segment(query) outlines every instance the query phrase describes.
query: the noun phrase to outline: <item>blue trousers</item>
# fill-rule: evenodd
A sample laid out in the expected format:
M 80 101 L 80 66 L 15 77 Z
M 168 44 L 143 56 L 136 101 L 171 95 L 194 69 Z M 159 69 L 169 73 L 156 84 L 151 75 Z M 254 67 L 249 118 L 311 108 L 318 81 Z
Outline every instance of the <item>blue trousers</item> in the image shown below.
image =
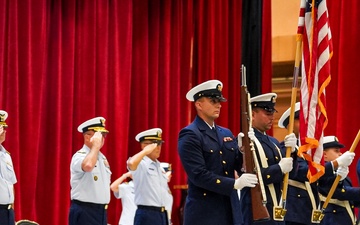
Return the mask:
M 90 203 L 81 202 L 74 200 L 76 201 L 72 201 L 69 214 L 69 225 L 107 225 L 107 210 L 105 209 L 105 205 Z
M 14 210 L 12 208 L 8 209 L 9 208 L 5 205 L 0 205 L 0 224 L 3 225 L 15 225 L 15 221 Z
M 139 207 L 136 211 L 134 221 L 134 225 L 168 225 L 167 211 L 162 212 L 153 210 L 143 209 L 139 209 Z

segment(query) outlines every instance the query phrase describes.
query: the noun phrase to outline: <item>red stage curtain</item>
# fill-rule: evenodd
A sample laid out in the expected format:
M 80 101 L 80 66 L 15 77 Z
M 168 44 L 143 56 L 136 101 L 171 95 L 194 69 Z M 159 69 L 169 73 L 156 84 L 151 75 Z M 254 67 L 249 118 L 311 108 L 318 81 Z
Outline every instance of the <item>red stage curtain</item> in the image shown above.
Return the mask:
M 360 44 L 359 45 L 360 30 L 356 22 L 360 11 L 360 2 L 355 0 L 349 1 L 327 1 L 334 47 L 334 53 L 331 62 L 331 81 L 326 91 L 329 124 L 325 131 L 325 135 L 336 135 L 339 139 L 339 141 L 345 144 L 347 150 L 350 148 L 360 128 L 359 112 L 360 80 L 359 76 L 360 66 L 359 60 Z M 356 157 L 350 168 L 350 176 L 354 184 L 357 184 L 356 168 L 356 164 L 360 154 L 360 143 L 356 152 Z
M 0 0 L 0 108 L 9 112 L 7 136 L 4 146 L 11 152 L 17 176 L 15 208 L 17 220 L 27 218 L 43 224 L 66 224 L 70 201 L 69 166 L 72 155 L 82 146 L 82 135 L 76 131 L 77 126 L 85 120 L 97 116 L 104 116 L 107 120 L 107 127 L 110 131 L 103 150 L 111 165 L 112 181 L 126 171 L 125 161 L 141 148 L 134 138 L 139 131 L 154 127 L 162 127 L 165 142 L 160 160 L 173 163 L 174 174 L 170 186 L 186 183 L 186 177 L 177 155 L 177 136 L 180 129 L 192 121 L 194 117 L 193 106 L 184 97 L 189 88 L 208 79 L 220 79 L 224 84 L 224 94 L 229 100 L 223 105 L 221 118 L 216 122 L 231 129 L 235 135 L 239 132 L 240 123 L 239 102 L 241 39 L 241 2 L 234 0 L 225 1 L 207 0 L 192 1 L 136 0 L 109 1 L 103 0 L 76 1 L 38 0 Z M 271 64 L 270 59 L 270 2 L 264 4 L 264 13 L 263 70 L 263 92 L 270 91 Z M 112 197 L 109 208 L 109 223 L 117 225 L 121 208 L 120 201 Z M 180 190 L 173 190 L 175 200 L 173 219 L 177 225 L 176 209 L 180 201 Z
M 109 160 L 113 174 L 113 180 L 126 171 L 125 160 L 139 150 L 139 145 L 133 137 L 140 131 L 153 127 L 162 127 L 166 143 L 160 160 L 172 163 L 175 172 L 171 184 L 185 184 L 186 178 L 177 155 L 177 135 L 179 130 L 194 119 L 193 106 L 185 100 L 185 94 L 190 87 L 208 79 L 220 79 L 224 84 L 224 95 L 230 100 L 223 107 L 221 118 L 217 122 L 232 129 L 235 134 L 239 131 L 239 73 L 241 49 L 241 2 L 228 0 L 225 4 L 218 1 L 162 1 L 158 0 L 88 1 L 0 0 L 0 108 L 9 111 L 7 139 L 3 144 L 12 154 L 17 176 L 15 209 L 17 219 L 26 218 L 35 220 L 42 224 L 66 224 L 70 200 L 69 167 L 72 154 L 82 146 L 82 136 L 76 130 L 77 126 L 86 119 L 101 115 L 107 118 L 107 126 L 110 132 L 103 150 Z M 329 125 L 325 131 L 326 135 L 336 134 L 349 148 L 359 128 L 357 116 L 359 89 L 357 72 L 360 68 L 357 55 L 360 49 L 356 39 L 360 34 L 354 22 L 360 10 L 360 3 L 354 0 L 344 2 L 328 1 L 334 44 L 334 56 L 331 62 L 332 80 L 327 90 Z M 264 5 L 264 31 L 263 76 L 272 70 L 268 60 L 270 52 L 269 19 L 265 14 L 271 11 L 265 0 Z M 112 198 L 109 209 L 109 223 L 117 224 L 121 208 L 120 201 Z M 263 78 L 263 92 L 268 92 L 270 83 L 268 76 Z M 179 204 L 179 191 L 174 190 L 174 212 Z M 192 36 L 194 49 L 191 55 Z M 193 70 L 189 69 L 192 57 Z

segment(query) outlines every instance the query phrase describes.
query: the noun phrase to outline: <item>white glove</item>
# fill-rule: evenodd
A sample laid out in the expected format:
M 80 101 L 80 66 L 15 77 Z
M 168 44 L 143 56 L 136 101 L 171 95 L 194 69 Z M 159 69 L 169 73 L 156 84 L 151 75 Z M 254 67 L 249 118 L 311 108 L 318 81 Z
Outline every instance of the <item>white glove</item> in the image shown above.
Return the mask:
M 295 150 L 296 145 L 297 141 L 297 139 L 294 133 L 293 133 L 286 135 L 284 141 L 286 147 L 291 147 L 291 152 L 292 154 Z
M 242 146 L 242 139 L 244 136 L 244 135 L 241 131 L 238 135 L 238 146 L 240 150 Z
M 349 172 L 349 168 L 347 167 L 340 166 L 340 168 L 339 166 L 336 172 L 336 174 L 340 176 L 341 177 L 340 181 L 344 180 L 347 176 Z
M 282 158 L 279 163 L 279 165 L 281 169 L 282 173 L 285 173 L 283 174 L 290 172 L 293 168 L 293 158 L 291 157 L 285 157 L 287 158 Z
M 0 125 L 0 136 L 2 134 L 4 130 L 2 125 Z
M 339 167 L 343 166 L 345 167 L 349 166 L 352 162 L 354 158 L 355 154 L 356 153 L 352 152 L 346 151 L 346 152 L 337 158 L 336 160 L 338 163 Z
M 255 187 L 255 186 L 258 182 L 258 180 L 255 174 L 245 173 L 239 177 L 239 178 L 235 180 L 234 187 L 235 189 L 239 189 L 240 190 L 244 188 L 245 187 Z
M 250 128 L 248 132 L 248 137 L 251 139 L 249 140 L 255 141 L 256 138 L 255 135 L 253 128 Z

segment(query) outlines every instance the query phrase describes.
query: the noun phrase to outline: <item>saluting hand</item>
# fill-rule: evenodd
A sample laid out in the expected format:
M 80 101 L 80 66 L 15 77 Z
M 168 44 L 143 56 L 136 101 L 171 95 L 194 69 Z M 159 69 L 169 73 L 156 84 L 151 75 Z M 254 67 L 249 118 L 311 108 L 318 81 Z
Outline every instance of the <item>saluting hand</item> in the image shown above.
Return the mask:
M 3 141 L 4 143 L 5 137 L 5 135 L 1 136 L 0 137 L 0 145 Z M 2 135 L 4 131 L 4 129 L 2 125 L 0 125 L 0 135 Z
M 101 132 L 95 132 L 93 136 L 91 137 L 90 142 L 92 145 L 92 147 L 101 148 L 102 140 L 103 136 L 102 136 Z
M 143 150 L 146 154 L 147 155 L 154 151 L 158 145 L 156 144 L 158 143 L 153 143 L 148 145 L 146 146 L 145 146 Z

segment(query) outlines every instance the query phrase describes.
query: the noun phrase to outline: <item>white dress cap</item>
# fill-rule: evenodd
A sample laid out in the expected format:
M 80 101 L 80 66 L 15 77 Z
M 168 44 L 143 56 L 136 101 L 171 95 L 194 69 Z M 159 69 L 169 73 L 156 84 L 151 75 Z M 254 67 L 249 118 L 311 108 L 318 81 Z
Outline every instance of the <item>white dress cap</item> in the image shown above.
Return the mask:
M 161 162 L 160 165 L 166 172 L 170 170 L 171 170 L 171 164 L 170 164 L 166 162 Z
M 339 148 L 344 148 L 345 146 L 343 144 L 339 142 L 337 137 L 335 136 L 325 136 L 323 139 L 323 148 L 324 150 L 328 148 L 334 148 L 338 147 Z
M 278 126 L 281 128 L 286 128 L 286 127 L 289 123 L 291 107 L 287 109 L 282 115 L 278 122 Z M 294 118 L 297 119 L 299 118 L 300 106 L 300 102 L 297 102 L 296 104 L 295 102 Z
M 207 97 L 216 98 L 220 100 L 221 102 L 225 102 L 227 100 L 223 97 L 222 92 L 223 85 L 222 82 L 218 80 L 211 80 L 204 82 L 192 88 L 186 95 L 186 97 L 188 100 L 193 102 L 202 97 Z
M 0 110 L 0 125 L 1 125 L 5 128 L 9 127 L 8 126 L 5 121 L 7 119 L 8 115 L 8 113 L 6 111 L 2 110 Z
M 154 128 L 147 130 L 143 131 L 136 135 L 135 140 L 136 138 L 136 141 L 140 142 L 144 140 L 153 140 L 162 141 L 162 129 L 158 128 Z
M 252 108 L 261 108 L 269 112 L 274 112 L 277 110 L 274 108 L 277 96 L 277 94 L 275 93 L 267 93 L 265 94 L 259 95 L 252 98 L 250 100 Z
M 105 129 L 105 118 L 103 117 L 96 117 L 91 119 L 90 119 L 84 122 L 80 125 L 79 125 L 77 130 L 81 133 L 83 133 L 89 130 L 93 130 L 96 132 L 101 132 L 108 133 L 109 131 Z

